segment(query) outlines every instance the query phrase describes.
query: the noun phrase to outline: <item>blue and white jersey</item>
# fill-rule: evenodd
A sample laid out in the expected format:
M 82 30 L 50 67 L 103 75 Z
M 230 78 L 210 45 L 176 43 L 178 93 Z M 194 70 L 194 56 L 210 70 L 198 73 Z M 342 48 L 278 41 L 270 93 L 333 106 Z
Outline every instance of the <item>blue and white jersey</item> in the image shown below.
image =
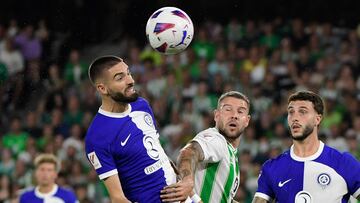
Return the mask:
M 74 193 L 71 191 L 55 185 L 55 186 L 51 192 L 45 194 L 40 192 L 38 187 L 28 190 L 21 194 L 19 203 L 78 203 L 78 201 Z
M 293 147 L 276 158 L 267 161 L 263 166 L 261 174 L 258 180 L 258 189 L 255 195 L 270 201 L 273 199 L 280 203 L 300 202 L 313 203 L 346 203 L 351 195 L 357 197 L 360 193 L 360 164 L 353 156 L 348 153 L 342 153 L 332 148 L 327 146 L 320 142 L 320 146 L 317 152 L 312 156 L 304 158 L 299 157 L 294 154 Z
M 152 202 L 152 203 L 161 202 L 160 195 L 160 191 L 166 186 L 176 182 L 176 175 L 159 141 L 159 135 L 154 123 L 155 119 L 152 111 L 147 101 L 140 97 L 134 102 L 130 103 L 128 109 L 122 113 L 113 113 L 104 111 L 100 108 L 91 125 L 88 130 L 85 140 L 85 146 L 88 159 L 95 169 L 100 179 L 104 179 L 113 175 L 118 175 L 120 179 L 123 191 L 126 197 L 133 202 L 145 203 Z

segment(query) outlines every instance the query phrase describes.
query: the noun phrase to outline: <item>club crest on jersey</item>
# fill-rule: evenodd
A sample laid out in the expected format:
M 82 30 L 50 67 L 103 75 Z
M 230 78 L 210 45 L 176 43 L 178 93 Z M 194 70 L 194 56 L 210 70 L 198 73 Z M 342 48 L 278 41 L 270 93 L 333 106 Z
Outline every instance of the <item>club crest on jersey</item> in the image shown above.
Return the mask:
M 322 173 L 317 177 L 317 181 L 319 185 L 320 183 L 320 186 L 324 188 L 325 187 L 329 185 L 331 181 L 331 179 L 330 175 L 329 175 L 326 173 Z
M 144 116 L 144 119 L 147 124 L 151 127 L 153 127 L 153 122 L 152 118 L 150 114 L 146 113 Z

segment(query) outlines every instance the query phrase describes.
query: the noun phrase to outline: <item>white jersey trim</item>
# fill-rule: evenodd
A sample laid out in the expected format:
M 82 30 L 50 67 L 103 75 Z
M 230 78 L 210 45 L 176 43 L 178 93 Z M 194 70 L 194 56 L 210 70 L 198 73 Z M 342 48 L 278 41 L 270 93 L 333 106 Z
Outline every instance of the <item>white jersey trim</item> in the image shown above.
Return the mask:
M 291 158 L 295 160 L 296 161 L 302 162 L 315 160 L 317 158 L 320 156 L 324 148 L 324 144 L 321 140 L 320 143 L 318 150 L 317 151 L 317 152 L 310 156 L 306 157 L 301 157 L 297 156 L 294 152 L 294 145 L 291 146 L 290 150 L 290 154 Z
M 99 108 L 98 113 L 102 114 L 109 117 L 116 118 L 121 118 L 125 117 L 130 114 L 130 113 L 132 109 L 131 105 L 129 103 L 128 105 L 128 109 L 125 111 L 121 113 L 118 113 L 106 111 L 102 109 L 102 107 Z
M 113 169 L 113 170 L 107 172 L 100 175 L 99 176 L 100 180 L 102 180 L 111 176 L 114 175 L 118 174 L 118 173 L 117 169 Z
M 272 198 L 266 194 L 258 192 L 256 192 L 254 196 L 255 197 L 259 197 L 266 200 L 267 201 L 271 202 L 272 200 Z
M 35 196 L 36 196 L 41 199 L 45 199 L 46 197 L 50 197 L 55 195 L 58 189 L 58 185 L 56 184 L 55 184 L 50 192 L 46 193 L 43 193 L 39 191 L 39 187 L 38 185 L 35 189 Z
M 360 195 L 360 188 L 358 188 L 358 190 L 352 195 L 355 199 L 356 198 Z

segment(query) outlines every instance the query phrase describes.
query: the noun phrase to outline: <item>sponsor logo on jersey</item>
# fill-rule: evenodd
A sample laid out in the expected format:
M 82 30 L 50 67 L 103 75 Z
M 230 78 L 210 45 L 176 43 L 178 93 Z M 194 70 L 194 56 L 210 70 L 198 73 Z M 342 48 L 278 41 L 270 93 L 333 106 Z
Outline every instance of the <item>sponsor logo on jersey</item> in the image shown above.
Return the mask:
M 122 145 L 120 146 L 125 146 L 131 135 L 131 132 L 123 142 L 122 140 L 120 144 Z
M 290 182 L 292 179 L 288 179 L 288 180 L 281 182 L 283 181 L 279 181 L 278 185 L 279 187 L 283 187 L 286 183 Z
M 233 186 L 232 193 L 232 197 L 234 197 L 236 193 L 237 189 L 238 191 L 239 182 L 239 178 L 240 177 L 236 176 Z
M 95 169 L 95 170 L 101 168 L 102 166 L 95 152 L 92 152 L 88 154 L 88 158 L 91 163 Z
M 148 175 L 153 173 L 157 171 L 164 166 L 164 164 L 169 160 L 167 159 L 163 158 L 165 159 L 161 159 L 156 162 L 153 164 L 149 166 L 144 169 L 145 174 L 147 174 Z

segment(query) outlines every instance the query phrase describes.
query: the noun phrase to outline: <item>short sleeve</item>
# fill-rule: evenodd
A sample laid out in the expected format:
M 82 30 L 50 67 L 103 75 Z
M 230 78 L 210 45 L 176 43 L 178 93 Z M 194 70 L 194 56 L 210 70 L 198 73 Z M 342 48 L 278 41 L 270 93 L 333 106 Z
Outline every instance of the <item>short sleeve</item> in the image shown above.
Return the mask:
M 348 189 L 349 191 L 352 196 L 356 197 L 360 195 L 360 162 L 353 157 L 350 153 L 344 153 L 343 156 L 342 164 L 343 168 L 342 172 L 343 172 L 342 176 L 345 177 L 348 187 Z
M 79 203 L 79 202 L 74 192 L 71 192 L 70 201 L 72 203 Z
M 86 142 L 85 145 L 87 156 L 87 158 L 96 171 L 100 179 L 102 180 L 118 173 L 114 159 L 110 149 L 110 144 L 109 144 L 105 142 L 100 142 L 94 143 Z
M 218 162 L 225 156 L 223 155 L 228 153 L 226 141 L 221 137 L 219 136 L 222 136 L 213 132 L 203 132 L 199 134 L 192 140 L 198 142 L 202 149 L 204 153 L 204 161 L 209 163 L 213 163 Z
M 255 197 L 259 197 L 264 199 L 270 202 L 274 197 L 274 193 L 271 186 L 270 178 L 268 172 L 268 167 L 270 163 L 268 160 L 263 166 L 260 173 L 258 180 L 258 188 L 255 194 Z

